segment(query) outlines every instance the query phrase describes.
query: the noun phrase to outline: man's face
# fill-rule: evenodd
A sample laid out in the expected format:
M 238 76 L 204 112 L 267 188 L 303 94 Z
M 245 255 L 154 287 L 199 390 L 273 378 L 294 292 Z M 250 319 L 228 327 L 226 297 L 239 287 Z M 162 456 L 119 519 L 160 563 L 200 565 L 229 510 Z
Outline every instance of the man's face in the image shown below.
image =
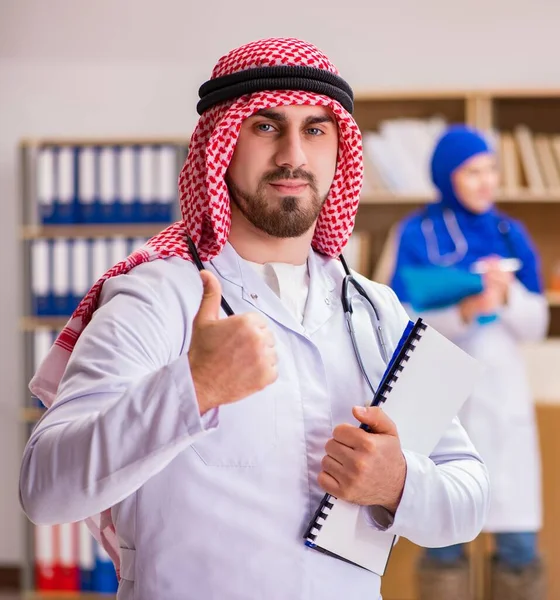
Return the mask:
M 309 230 L 316 221 L 329 191 L 336 171 L 338 147 L 338 127 L 330 109 L 319 106 L 284 106 L 271 109 L 263 109 L 243 122 L 235 150 L 226 176 L 231 198 L 248 221 L 271 236 L 284 238 L 299 237 Z

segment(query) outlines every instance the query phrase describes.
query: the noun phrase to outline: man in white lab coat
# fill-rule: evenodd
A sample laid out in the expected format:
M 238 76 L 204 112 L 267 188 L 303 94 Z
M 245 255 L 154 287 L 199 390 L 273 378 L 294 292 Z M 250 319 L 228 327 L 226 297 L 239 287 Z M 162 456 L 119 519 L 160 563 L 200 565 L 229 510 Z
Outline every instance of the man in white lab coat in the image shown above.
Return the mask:
M 371 400 L 347 331 L 339 295 L 344 272 L 338 257 L 351 233 L 362 185 L 361 135 L 352 117 L 352 92 L 325 55 L 309 44 L 295 39 L 269 39 L 242 46 L 222 57 L 200 92 L 199 119 L 179 184 L 183 217 L 99 281 L 80 305 L 31 383 L 31 388 L 50 408 L 32 434 L 23 457 L 20 485 L 21 504 L 32 522 L 50 524 L 88 519 L 99 531 L 119 570 L 121 600 L 258 600 L 379 598 L 379 576 L 306 547 L 301 535 L 325 491 L 363 506 L 371 514 L 371 526 L 391 531 L 424 546 L 442 546 L 472 540 L 483 526 L 488 500 L 488 480 L 484 465 L 457 420 L 452 423 L 429 459 L 402 449 L 394 424 L 378 409 L 363 409 Z M 390 354 L 409 320 L 390 289 L 359 278 L 378 309 Z M 369 377 L 378 382 L 386 367 L 377 348 Z M 186 238 L 190 237 L 205 267 L 199 274 Z M 362 331 L 372 327 L 368 318 L 354 324 Z M 359 421 L 371 425 L 372 434 L 356 427 Z M 234 316 L 225 319 L 220 307 L 233 309 Z

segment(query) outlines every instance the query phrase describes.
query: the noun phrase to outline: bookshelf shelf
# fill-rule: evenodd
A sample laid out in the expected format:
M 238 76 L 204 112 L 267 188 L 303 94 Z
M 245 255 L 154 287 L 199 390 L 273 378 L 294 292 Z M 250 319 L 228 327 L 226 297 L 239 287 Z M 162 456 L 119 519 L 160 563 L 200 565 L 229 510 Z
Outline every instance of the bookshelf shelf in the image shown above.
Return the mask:
M 69 319 L 69 316 L 27 316 L 20 319 L 20 330 L 24 332 L 33 332 L 41 329 L 60 330 L 65 326 Z
M 362 196 L 361 201 L 361 205 L 375 205 L 386 204 L 413 205 L 431 203 L 437 200 L 433 197 L 422 195 L 415 195 L 392 193 L 381 193 L 377 194 L 370 194 Z M 497 204 L 519 203 L 522 204 L 528 203 L 533 204 L 560 204 L 560 190 L 558 194 L 538 194 L 527 190 L 516 194 L 503 194 L 498 197 Z
M 497 202 L 499 204 L 511 203 L 544 204 L 560 204 L 560 193 L 550 194 L 546 193 L 540 194 L 534 192 L 528 191 L 522 191 L 516 194 L 503 194 L 498 197 Z
M 546 295 L 550 306 L 553 307 L 560 307 L 560 290 L 556 290 L 552 291 L 553 290 L 549 291 L 548 291 Z
M 23 595 L 24 600 L 73 600 L 71 599 L 80 600 L 114 600 L 115 596 L 111 594 L 77 592 L 61 592 L 54 591 L 50 592 L 27 592 Z
M 356 91 L 354 98 L 356 103 L 370 102 L 374 102 L 382 100 L 396 101 L 400 100 L 419 101 L 430 100 L 453 99 L 464 100 L 474 95 L 472 91 L 457 89 L 421 89 L 417 90 L 403 89 L 372 90 L 364 89 Z
M 150 237 L 158 233 L 166 227 L 167 223 L 140 223 L 134 224 L 111 223 L 107 224 L 78 224 L 39 226 L 33 225 L 21 227 L 21 239 L 26 240 L 57 238 L 108 238 L 116 236 L 129 237 Z
M 37 422 L 41 417 L 44 414 L 45 410 L 38 407 L 26 407 L 22 409 L 21 416 L 21 420 L 26 423 L 32 424 Z
M 363 195 L 360 200 L 361 206 L 389 205 L 393 204 L 406 205 L 426 204 L 434 201 L 434 199 L 428 196 L 391 193 L 381 193 L 379 194 L 373 194 Z
M 104 138 L 97 137 L 71 138 L 24 138 L 19 145 L 23 148 L 36 148 L 44 146 L 114 146 L 132 146 L 153 145 L 162 146 L 166 145 L 181 146 L 187 146 L 190 142 L 190 138 L 170 137 L 144 137 L 126 136 L 120 137 L 119 136 Z
M 364 88 L 355 92 L 355 102 L 389 100 L 394 101 L 403 99 L 417 101 L 445 99 L 451 98 L 458 99 L 482 99 L 486 100 L 516 98 L 560 98 L 560 88 L 542 88 L 478 89 L 401 89 L 397 88 L 381 90 L 369 90 Z

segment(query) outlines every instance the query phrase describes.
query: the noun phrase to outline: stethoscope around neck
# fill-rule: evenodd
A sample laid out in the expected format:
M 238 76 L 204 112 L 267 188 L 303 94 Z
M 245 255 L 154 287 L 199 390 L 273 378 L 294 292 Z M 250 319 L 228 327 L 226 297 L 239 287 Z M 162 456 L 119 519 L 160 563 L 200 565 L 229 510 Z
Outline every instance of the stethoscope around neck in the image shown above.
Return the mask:
M 432 265 L 448 267 L 452 266 L 460 262 L 466 255 L 468 251 L 468 243 L 460 227 L 453 209 L 445 208 L 442 214 L 444 224 L 454 246 L 454 251 L 445 254 L 441 254 L 439 244 L 434 229 L 434 222 L 427 212 L 421 221 L 421 228 L 426 244 L 428 259 Z M 498 220 L 497 225 L 497 230 L 503 237 L 509 250 L 511 257 L 515 257 L 516 253 L 511 238 L 511 228 L 510 223 L 504 218 Z
M 380 354 L 386 366 L 389 362 L 389 357 L 378 310 L 362 285 L 353 276 L 342 254 L 339 257 L 345 273 L 341 288 L 341 301 L 345 315 L 345 319 L 350 336 L 354 352 L 361 372 L 371 392 L 375 395 L 376 390 L 371 381 L 364 364 L 361 356 L 353 323 L 354 305 L 355 300 L 359 298 L 369 315 Z M 190 236 L 186 235 L 186 239 L 188 247 L 194 262 L 199 271 L 206 270 L 201 260 L 195 245 Z M 235 313 L 222 295 L 221 300 L 221 306 L 227 316 L 231 316 Z

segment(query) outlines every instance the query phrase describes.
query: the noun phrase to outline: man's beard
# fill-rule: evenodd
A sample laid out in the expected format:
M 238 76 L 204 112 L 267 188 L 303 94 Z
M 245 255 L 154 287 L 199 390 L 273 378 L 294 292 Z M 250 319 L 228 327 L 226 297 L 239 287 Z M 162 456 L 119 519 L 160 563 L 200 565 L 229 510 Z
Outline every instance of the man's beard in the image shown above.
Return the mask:
M 249 222 L 259 229 L 271 236 L 281 238 L 292 238 L 301 236 L 309 230 L 318 218 L 326 198 L 320 198 L 315 177 L 311 174 L 300 169 L 293 171 L 284 168 L 280 168 L 263 176 L 255 194 L 250 194 L 243 191 L 228 178 L 227 182 L 231 199 Z M 311 195 L 310 199 L 301 199 L 295 196 L 285 196 L 280 199 L 280 206 L 273 206 L 267 200 L 266 193 L 269 182 L 294 179 L 307 182 Z M 306 206 L 300 206 L 305 201 Z

